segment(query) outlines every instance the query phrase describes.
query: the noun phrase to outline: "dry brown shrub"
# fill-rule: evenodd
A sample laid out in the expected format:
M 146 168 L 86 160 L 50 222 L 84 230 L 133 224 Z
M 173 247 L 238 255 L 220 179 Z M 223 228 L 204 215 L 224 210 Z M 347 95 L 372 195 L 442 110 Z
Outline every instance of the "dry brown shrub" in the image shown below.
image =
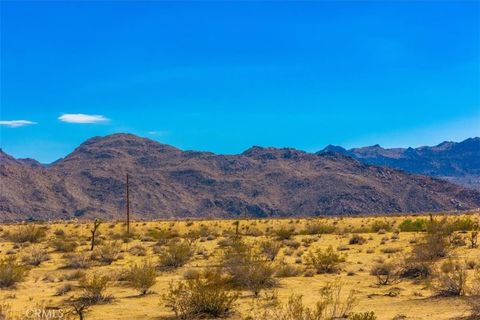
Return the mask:
M 373 266 L 370 272 L 371 275 L 375 276 L 377 280 L 377 284 L 382 285 L 387 285 L 399 282 L 400 280 L 400 268 L 396 263 L 392 262 L 379 262 Z
M 162 248 L 159 254 L 160 260 L 160 266 L 164 268 L 177 268 L 182 266 L 186 264 L 192 257 L 195 251 L 190 244 L 185 241 L 181 242 L 177 242 L 171 241 L 166 247 Z
M 260 250 L 262 254 L 266 256 L 266 258 L 270 260 L 271 261 L 275 260 L 275 258 L 278 254 L 282 246 L 280 242 L 271 239 L 267 240 L 266 240 L 261 243 L 260 244 Z
M 47 261 L 51 258 L 50 257 L 46 250 L 41 247 L 37 245 L 33 246 L 31 246 L 25 249 L 21 259 L 23 263 L 32 266 L 37 266 L 41 264 L 42 262 Z
M 144 262 L 141 264 L 136 264 L 132 266 L 127 270 L 126 275 L 126 279 L 129 286 L 138 290 L 142 294 L 140 295 L 145 295 L 152 286 L 156 283 L 156 279 L 157 275 L 156 268 L 152 263 L 148 262 Z
M 16 283 L 24 280 L 28 272 L 28 268 L 16 262 L 16 258 L 14 256 L 11 256 L 0 259 L 0 288 L 4 288 L 13 287 Z
M 232 312 L 235 301 L 239 298 L 238 294 L 230 292 L 226 285 L 226 280 L 218 271 L 204 273 L 202 276 L 175 283 L 171 282 L 167 293 L 163 295 L 166 306 L 172 309 L 176 316 L 182 319 L 190 319 L 206 317 L 223 317 L 228 315 Z
M 320 292 L 320 298 L 313 309 L 303 305 L 302 296 L 293 294 L 289 298 L 286 304 L 283 305 L 279 304 L 267 310 L 263 310 L 259 307 L 254 309 L 250 319 L 255 320 L 268 320 L 272 319 L 281 320 L 320 320 L 347 319 L 351 314 L 353 317 L 352 311 L 357 302 L 354 292 L 352 290 L 345 300 L 341 300 L 342 284 L 338 281 L 326 285 Z M 376 319 L 374 318 L 365 318 L 368 319 Z

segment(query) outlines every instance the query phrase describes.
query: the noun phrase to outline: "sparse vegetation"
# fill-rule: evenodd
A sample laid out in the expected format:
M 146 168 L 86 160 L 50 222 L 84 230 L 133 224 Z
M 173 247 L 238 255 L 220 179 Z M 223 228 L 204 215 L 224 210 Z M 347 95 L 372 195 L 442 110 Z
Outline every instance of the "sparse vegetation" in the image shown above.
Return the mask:
M 141 264 L 136 264 L 130 267 L 127 272 L 126 279 L 129 285 L 134 288 L 138 290 L 141 294 L 141 295 L 145 295 L 148 291 L 155 283 L 157 274 L 155 266 L 149 262 L 144 262 Z
M 100 273 L 93 273 L 80 280 L 79 285 L 83 292 L 81 298 L 91 304 L 105 303 L 111 301 L 112 297 L 105 294 L 105 292 L 111 280 L 109 276 L 98 274 Z
M 186 242 L 176 242 L 172 241 L 164 248 L 163 248 L 159 255 L 160 257 L 160 266 L 166 268 L 177 268 L 182 266 L 186 264 L 190 260 L 194 253 L 194 251 L 191 246 L 191 245 Z
M 24 242 L 36 243 L 40 242 L 45 238 L 46 234 L 46 227 L 42 226 L 37 226 L 33 224 L 23 225 L 19 226 L 14 229 L 7 232 L 4 236 L 9 240 L 16 243 L 26 243 Z
M 223 317 L 248 320 L 261 319 L 261 314 L 276 315 L 280 320 L 308 318 L 306 309 L 314 316 L 318 306 L 311 297 L 320 297 L 318 302 L 323 303 L 331 298 L 346 302 L 349 291 L 358 289 L 354 294 L 358 299 L 358 310 L 351 310 L 341 318 L 356 320 L 426 318 L 474 320 L 478 318 L 480 287 L 479 249 L 476 245 L 478 214 L 466 216 L 451 216 L 426 218 L 413 216 L 298 219 L 241 220 L 238 226 L 231 221 L 162 221 L 131 223 L 136 232 L 124 242 L 125 223 L 109 223 L 95 234 L 94 250 L 90 252 L 92 223 L 74 222 L 48 225 L 29 224 L 1 226 L 0 253 L 0 297 L 14 314 L 30 305 L 46 306 L 71 312 L 67 316 L 86 319 L 102 317 L 104 311 L 117 317 L 118 304 L 125 307 L 133 318 L 143 315 L 147 319 L 169 316 L 169 312 L 177 310 L 177 317 L 185 319 Z M 26 227 L 45 231 L 38 242 L 10 237 Z M 343 279 L 343 290 L 338 298 L 335 289 L 330 296 L 322 288 L 332 277 Z M 292 293 L 305 296 L 290 319 L 284 308 L 295 306 L 287 300 Z M 394 304 L 370 304 L 377 295 L 381 299 L 396 299 Z M 327 312 L 313 319 L 330 319 Z M 100 306 L 110 301 L 114 296 L 118 303 Z M 290 230 L 279 238 L 277 230 Z M 414 298 L 418 307 L 408 308 Z M 163 297 L 159 308 L 159 296 Z
M 346 259 L 332 249 L 334 248 L 330 246 L 325 250 L 318 249 L 309 252 L 306 256 L 306 262 L 316 269 L 317 273 L 335 273 L 339 271 L 340 266 L 341 262 L 342 264 Z
M 182 319 L 190 319 L 208 316 L 213 317 L 221 317 L 226 316 L 233 311 L 234 303 L 239 297 L 238 293 L 230 292 L 225 285 L 226 281 L 219 272 L 205 272 L 202 276 L 175 283 L 171 282 L 168 291 L 163 297 L 166 305 L 174 311 L 175 315 Z
M 21 259 L 23 263 L 32 266 L 37 266 L 41 264 L 41 263 L 50 259 L 50 257 L 47 252 L 46 250 L 39 246 L 31 246 L 27 248 L 26 248 L 23 254 Z
M 6 288 L 14 286 L 17 283 L 23 281 L 28 272 L 28 268 L 18 263 L 13 255 L 9 257 L 5 257 L 0 260 L 0 288 Z

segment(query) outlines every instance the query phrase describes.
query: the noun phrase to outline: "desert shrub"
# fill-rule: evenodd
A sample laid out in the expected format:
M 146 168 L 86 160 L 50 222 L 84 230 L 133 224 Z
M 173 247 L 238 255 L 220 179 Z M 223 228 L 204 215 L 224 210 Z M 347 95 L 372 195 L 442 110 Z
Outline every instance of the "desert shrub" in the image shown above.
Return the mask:
M 291 238 L 294 235 L 295 231 L 293 228 L 289 228 L 285 227 L 282 226 L 282 227 L 276 230 L 275 230 L 274 234 L 275 234 L 278 240 L 287 240 Z
M 382 262 L 375 264 L 372 268 L 370 272 L 371 275 L 375 276 L 377 280 L 377 284 L 382 285 L 387 285 L 398 282 L 400 278 L 400 270 L 397 264 L 390 262 Z
M 252 315 L 250 319 L 257 320 L 268 320 L 272 319 L 281 320 L 322 320 L 343 319 L 347 319 L 351 313 L 356 303 L 356 299 L 352 290 L 345 300 L 341 299 L 342 284 L 339 281 L 327 284 L 320 292 L 320 299 L 316 303 L 314 308 L 309 308 L 303 304 L 303 300 L 301 295 L 291 295 L 285 305 L 278 304 L 276 307 L 262 311 L 258 314 Z
M 65 231 L 62 229 L 58 229 L 54 230 L 53 234 L 58 237 L 65 237 L 66 235 Z
M 458 231 L 465 232 L 469 231 L 476 230 L 479 228 L 478 222 L 475 221 L 469 217 L 464 217 L 462 218 L 458 218 L 454 220 L 454 221 L 450 223 L 450 227 L 451 231 Z
M 187 269 L 183 274 L 183 278 L 186 279 L 192 279 L 197 278 L 201 276 L 201 272 L 199 270 L 195 269 Z
M 55 251 L 60 252 L 65 252 L 63 253 L 69 252 L 73 252 L 77 248 L 78 244 L 77 242 L 72 240 L 68 240 L 62 236 L 57 236 L 57 237 L 53 239 L 50 241 L 50 245 Z
M 160 260 L 160 266 L 166 268 L 177 268 L 182 266 L 186 264 L 190 260 L 194 253 L 193 249 L 186 241 L 180 242 L 175 242 L 171 241 L 164 249 L 163 247 L 159 254 Z
M 115 261 L 119 259 L 121 251 L 121 245 L 120 243 L 116 241 L 111 241 L 113 242 L 107 242 L 103 243 L 98 246 L 96 246 L 92 255 L 92 259 L 93 259 L 106 264 L 110 264 Z
M 414 260 L 419 261 L 433 261 L 446 256 L 449 251 L 449 246 L 448 237 L 451 233 L 449 226 L 445 219 L 439 222 L 435 221 L 430 221 L 427 225 L 427 232 L 421 241 L 417 242 L 413 248 L 412 253 Z
M 66 283 L 57 288 L 55 295 L 58 296 L 62 296 L 69 292 L 73 290 L 74 286 L 72 284 L 68 283 Z
M 372 232 L 387 231 L 391 231 L 392 229 L 392 227 L 389 222 L 385 221 L 381 221 L 377 220 L 378 221 L 374 221 L 370 227 Z
M 339 271 L 340 265 L 346 260 L 343 256 L 339 254 L 334 251 L 332 245 L 325 250 L 318 249 L 314 251 L 310 251 L 306 256 L 306 262 L 316 269 L 317 273 L 335 273 Z
M 376 320 L 377 318 L 374 312 L 372 311 L 368 312 L 360 313 L 356 313 L 349 315 L 348 320 Z
M 266 256 L 266 258 L 270 260 L 271 261 L 273 261 L 278 254 L 281 248 L 281 243 L 277 241 L 273 240 L 267 240 L 260 243 L 260 250 L 262 254 Z
M 401 269 L 399 274 L 401 278 L 418 279 L 426 279 L 431 276 L 432 272 L 432 264 L 427 261 L 418 261 L 407 259 Z
M 85 253 L 79 253 L 72 253 L 66 254 L 62 257 L 65 259 L 64 268 L 81 269 L 85 269 L 90 267 L 90 263 L 91 263 L 89 255 Z
M 458 247 L 465 246 L 466 244 L 466 242 L 464 238 L 461 234 L 455 233 L 453 233 L 449 238 L 449 242 L 451 246 Z
M 351 245 L 355 244 L 359 244 L 360 245 L 365 243 L 366 241 L 367 240 L 363 237 L 357 234 L 355 235 L 354 235 L 350 238 L 349 243 Z
M 16 258 L 14 256 L 11 256 L 0 259 L 0 288 L 6 288 L 14 286 L 18 282 L 23 281 L 26 276 L 28 272 L 28 268 L 16 262 Z
M 260 255 L 255 252 L 252 247 L 246 244 L 239 239 L 233 243 L 233 245 L 224 249 L 221 262 L 222 269 L 223 269 L 230 279 L 230 283 L 235 287 L 249 290 L 253 292 L 257 297 L 261 290 L 272 287 L 277 283 L 273 277 L 275 271 L 271 261 L 267 261 Z
M 168 241 L 176 237 L 178 237 L 178 233 L 174 231 L 170 231 L 165 229 L 152 229 L 148 231 L 147 235 L 152 238 L 156 240 L 159 245 L 164 245 L 168 243 Z
M 461 263 L 457 261 L 449 260 L 442 264 L 440 268 L 436 269 L 432 276 L 432 279 L 430 283 L 430 286 L 434 293 L 439 296 L 462 296 L 466 294 L 467 288 L 467 272 L 465 266 Z
M 109 285 L 110 281 L 110 277 L 96 273 L 86 276 L 79 281 L 79 286 L 83 291 L 82 298 L 88 301 L 92 304 L 101 303 L 110 301 L 112 297 L 105 294 L 105 292 Z
M 124 243 L 128 243 L 135 239 L 137 236 L 134 231 L 130 230 L 130 232 L 128 232 L 125 230 L 126 231 L 121 231 L 123 232 L 113 234 L 111 238 L 114 240 L 122 241 Z
M 382 247 L 381 252 L 387 254 L 392 254 L 400 252 L 404 251 L 403 250 L 403 248 L 395 247 L 389 247 L 387 248 L 383 248 Z
M 37 266 L 41 264 L 41 263 L 50 259 L 50 258 L 46 250 L 39 246 L 32 246 L 27 248 L 26 248 L 23 255 L 21 259 L 23 263 L 32 266 Z
M 276 267 L 275 276 L 279 278 L 294 277 L 298 276 L 303 272 L 302 268 L 283 262 Z
M 77 270 L 69 273 L 67 273 L 62 276 L 62 280 L 69 280 L 67 281 L 79 280 L 85 277 L 85 272 L 80 270 Z
M 138 256 L 145 256 L 146 254 L 146 248 L 144 246 L 140 245 L 136 245 L 129 248 L 128 252 L 133 255 Z
M 426 219 L 415 219 L 417 220 L 406 219 L 399 224 L 398 228 L 403 232 L 417 232 L 426 231 L 427 221 Z
M 330 234 L 335 232 L 336 228 L 335 226 L 331 225 L 324 224 L 319 222 L 310 222 L 305 226 L 305 230 L 301 232 L 304 234 L 312 235 L 319 234 Z
M 45 238 L 46 234 L 47 228 L 43 226 L 38 226 L 31 224 L 27 225 L 17 226 L 14 230 L 11 230 L 4 236 L 9 240 L 16 243 L 22 243 L 27 242 L 36 243 L 40 242 Z
M 286 246 L 293 249 L 298 249 L 301 245 L 301 243 L 295 240 L 291 239 L 286 239 L 288 240 L 283 240 L 282 243 Z
M 249 236 L 258 237 L 264 235 L 264 233 L 260 230 L 256 228 L 250 228 L 244 233 Z
M 233 309 L 234 303 L 238 298 L 238 294 L 229 292 L 225 284 L 225 280 L 219 272 L 206 272 L 203 276 L 185 280 L 176 284 L 172 282 L 169 287 L 168 292 L 163 296 L 166 306 L 170 308 L 174 311 L 176 316 L 182 319 L 190 319 L 204 317 L 220 317 L 227 316 Z
M 148 292 L 149 288 L 153 286 L 156 282 L 156 278 L 157 274 L 155 266 L 152 263 L 146 262 L 138 265 L 136 264 L 130 267 L 127 271 L 126 275 L 126 279 L 130 287 L 137 289 L 143 296 Z

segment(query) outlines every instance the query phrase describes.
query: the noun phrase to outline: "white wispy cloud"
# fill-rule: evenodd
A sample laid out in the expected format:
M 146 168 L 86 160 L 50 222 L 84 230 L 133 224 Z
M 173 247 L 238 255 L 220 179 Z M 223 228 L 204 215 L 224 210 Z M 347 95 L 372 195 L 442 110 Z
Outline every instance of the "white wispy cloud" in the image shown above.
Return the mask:
M 23 127 L 21 126 L 32 125 L 37 124 L 37 123 L 32 121 L 26 120 L 0 120 L 0 125 L 3 125 L 12 128 Z
M 65 114 L 61 115 L 58 119 L 63 122 L 72 123 L 88 124 L 89 123 L 98 123 L 107 122 L 110 120 L 109 119 L 102 115 L 92 115 L 84 114 L 78 113 L 80 114 Z
M 159 131 L 153 130 L 155 131 L 149 131 L 148 134 L 151 135 L 161 137 L 165 137 L 170 135 L 171 133 L 171 132 L 167 130 L 163 130 Z

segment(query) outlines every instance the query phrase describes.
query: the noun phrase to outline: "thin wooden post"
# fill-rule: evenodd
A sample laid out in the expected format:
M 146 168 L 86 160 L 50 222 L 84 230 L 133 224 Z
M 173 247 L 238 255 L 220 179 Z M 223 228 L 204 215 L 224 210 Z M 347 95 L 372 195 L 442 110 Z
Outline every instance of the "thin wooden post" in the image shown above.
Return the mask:
M 126 222 L 127 226 L 127 234 L 131 233 L 130 232 L 130 209 L 129 190 L 129 176 L 127 172 L 126 177 L 126 212 L 127 218 Z

